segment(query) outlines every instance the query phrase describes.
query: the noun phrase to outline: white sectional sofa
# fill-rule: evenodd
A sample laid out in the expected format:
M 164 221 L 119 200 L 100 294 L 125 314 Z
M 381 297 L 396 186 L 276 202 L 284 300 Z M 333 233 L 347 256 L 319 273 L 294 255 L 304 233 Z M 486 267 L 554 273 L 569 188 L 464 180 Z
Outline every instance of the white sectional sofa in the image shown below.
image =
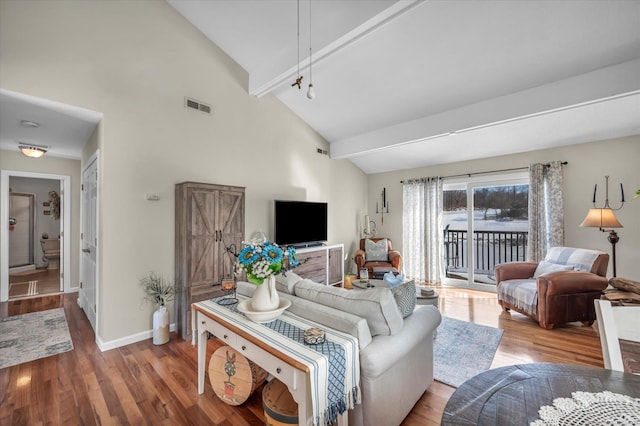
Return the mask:
M 433 334 L 441 321 L 440 311 L 433 306 L 419 306 L 408 311 L 405 303 L 401 311 L 396 298 L 399 294 L 388 288 L 378 288 L 363 290 L 349 290 L 318 284 L 289 272 L 286 276 L 278 275 L 277 285 L 280 296 L 291 300 L 290 312 L 329 327 L 358 337 L 360 352 L 361 403 L 349 412 L 349 425 L 386 426 L 399 425 L 433 381 Z M 254 284 L 238 282 L 238 293 L 250 296 L 255 288 Z

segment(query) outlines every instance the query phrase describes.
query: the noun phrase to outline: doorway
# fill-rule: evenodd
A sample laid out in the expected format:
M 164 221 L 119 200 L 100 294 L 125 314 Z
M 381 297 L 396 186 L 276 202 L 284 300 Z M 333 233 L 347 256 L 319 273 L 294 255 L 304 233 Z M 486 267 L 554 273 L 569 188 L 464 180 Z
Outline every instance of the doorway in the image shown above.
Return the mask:
M 524 172 L 449 180 L 443 187 L 444 209 L 443 213 L 445 262 L 446 274 L 445 283 L 474 289 L 496 291 L 496 283 L 493 271 L 496 264 L 505 262 L 525 260 L 528 236 L 528 174 Z
M 3 227 L 0 237 L 1 257 L 0 280 L 0 301 L 8 301 L 11 295 L 12 300 L 27 297 L 38 297 L 43 295 L 68 291 L 70 287 L 70 235 L 65 235 L 65 231 L 70 229 L 71 204 L 70 195 L 70 176 L 17 171 L 2 170 L 0 178 L 0 223 L 11 224 L 10 205 L 11 193 L 32 195 L 33 203 L 33 213 L 27 213 L 32 218 L 29 244 L 32 256 L 27 265 L 16 265 L 24 259 L 15 260 L 11 255 L 16 249 L 21 257 L 24 254 L 19 246 L 12 249 L 10 243 L 11 233 L 18 229 L 19 222 L 15 223 L 12 231 L 10 227 Z

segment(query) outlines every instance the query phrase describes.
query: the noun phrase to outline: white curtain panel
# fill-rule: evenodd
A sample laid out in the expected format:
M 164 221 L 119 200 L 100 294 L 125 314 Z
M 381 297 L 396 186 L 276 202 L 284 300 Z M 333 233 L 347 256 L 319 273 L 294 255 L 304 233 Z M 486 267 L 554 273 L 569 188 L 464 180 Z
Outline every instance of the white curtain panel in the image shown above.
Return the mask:
M 539 163 L 530 165 L 529 180 L 529 223 L 527 261 L 538 262 L 544 258 L 549 248 L 556 246 L 564 246 L 563 191 L 564 182 L 563 173 L 563 165 L 561 161 L 555 161 L 547 165 Z
M 403 183 L 403 262 L 404 274 L 409 278 L 414 279 L 418 282 L 425 282 L 431 284 L 441 283 L 444 276 L 444 242 L 442 221 L 443 201 L 443 190 L 442 179 L 436 177 L 408 180 Z

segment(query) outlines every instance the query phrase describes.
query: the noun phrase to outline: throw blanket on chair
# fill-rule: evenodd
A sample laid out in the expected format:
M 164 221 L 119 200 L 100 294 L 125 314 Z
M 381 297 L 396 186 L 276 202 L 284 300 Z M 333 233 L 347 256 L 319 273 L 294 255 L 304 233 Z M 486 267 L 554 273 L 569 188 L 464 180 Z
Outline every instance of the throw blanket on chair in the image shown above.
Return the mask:
M 237 308 L 237 304 L 227 305 L 220 305 L 216 303 L 220 298 L 216 298 L 209 301 L 201 303 L 231 324 L 238 324 L 239 328 L 250 331 L 254 336 L 276 348 L 281 352 L 309 367 L 311 386 L 311 397 L 314 425 L 320 426 L 329 425 L 336 421 L 338 416 L 360 402 L 359 376 L 360 372 L 358 342 L 356 338 L 308 320 L 286 311 L 279 317 L 269 323 L 256 323 L 247 319 Z M 304 331 L 312 327 L 317 327 L 325 330 L 325 342 L 317 345 L 304 344 Z M 247 300 L 244 296 L 238 295 L 238 300 Z
M 507 281 L 508 285 L 502 285 L 498 286 L 498 299 L 503 300 L 519 309 L 521 309 L 530 314 L 537 315 L 537 306 L 538 302 L 537 283 L 535 279 L 516 279 Z
M 565 265 L 573 265 L 576 270 L 590 272 L 594 262 L 601 253 L 601 252 L 593 250 L 568 247 L 553 247 L 548 250 L 545 260 L 553 263 Z

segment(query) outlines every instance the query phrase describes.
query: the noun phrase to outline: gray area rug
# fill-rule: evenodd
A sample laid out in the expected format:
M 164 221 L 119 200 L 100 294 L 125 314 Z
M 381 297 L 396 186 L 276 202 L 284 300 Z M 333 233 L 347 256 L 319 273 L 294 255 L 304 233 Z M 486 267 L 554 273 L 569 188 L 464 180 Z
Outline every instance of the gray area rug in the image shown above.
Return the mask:
M 458 387 L 466 380 L 490 368 L 504 330 L 445 317 L 443 317 L 440 325 L 437 330 L 437 334 L 434 344 L 434 379 L 454 387 Z
M 12 366 L 57 354 L 73 350 L 73 343 L 69 331 L 63 307 L 50 310 L 8 317 L 0 319 L 0 369 Z

